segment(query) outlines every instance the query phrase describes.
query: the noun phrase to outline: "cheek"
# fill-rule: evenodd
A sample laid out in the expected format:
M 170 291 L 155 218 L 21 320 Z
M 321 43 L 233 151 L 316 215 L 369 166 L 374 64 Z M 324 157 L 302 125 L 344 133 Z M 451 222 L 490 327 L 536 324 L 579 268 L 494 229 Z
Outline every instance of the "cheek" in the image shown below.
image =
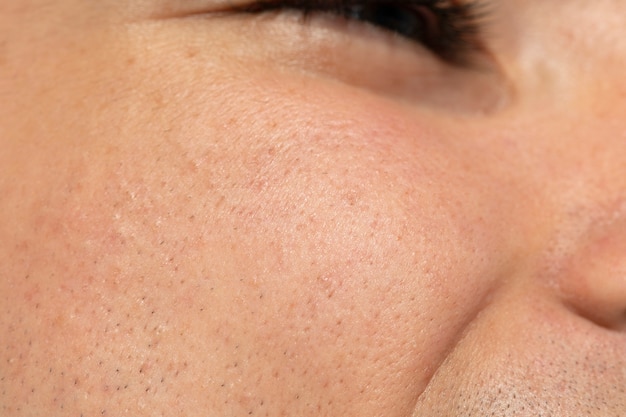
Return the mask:
M 158 299 L 161 304 L 176 306 L 177 320 L 188 319 L 190 337 L 212 336 L 198 345 L 198 349 L 219 352 L 205 362 L 209 371 L 229 380 L 234 392 L 249 392 L 252 397 L 286 386 L 281 404 L 289 404 L 297 398 L 328 404 L 336 397 L 368 399 L 378 404 L 381 412 L 393 401 L 410 407 L 411 399 L 425 384 L 488 295 L 494 281 L 506 273 L 510 263 L 509 243 L 495 237 L 507 220 L 494 214 L 502 205 L 491 194 L 504 195 L 504 186 L 481 170 L 468 167 L 466 149 L 455 148 L 447 138 L 431 128 L 427 134 L 418 121 L 407 124 L 380 105 L 363 98 L 348 97 L 347 102 L 365 102 L 361 107 L 343 111 L 346 106 L 323 93 L 307 102 L 288 99 L 276 93 L 271 111 L 248 104 L 259 100 L 241 92 L 241 103 L 232 102 L 229 117 L 211 107 L 171 131 L 172 140 L 153 144 L 151 161 L 134 161 L 137 149 L 122 157 L 134 160 L 116 181 L 124 183 L 128 197 L 127 218 L 115 229 L 126 228 L 148 248 L 135 263 L 144 264 L 148 253 L 162 264 L 150 262 L 146 274 L 156 285 L 175 289 Z M 232 121 L 226 130 L 218 126 L 222 119 Z M 169 295 L 178 293 L 182 302 L 174 302 Z M 331 101 L 333 112 L 322 110 Z M 224 363 L 240 364 L 225 370 Z
M 307 97 L 297 98 L 289 92 L 302 91 L 300 83 L 281 82 L 281 90 L 268 95 L 272 88 L 257 88 L 268 80 L 256 80 L 255 86 L 189 92 L 187 80 L 173 78 L 166 87 L 137 82 L 142 102 L 127 97 L 99 117 L 101 137 L 90 142 L 69 143 L 43 156 L 51 170 L 39 187 L 21 196 L 29 209 L 23 212 L 28 229 L 12 275 L 31 275 L 31 281 L 20 286 L 23 313 L 32 305 L 43 310 L 44 322 L 29 327 L 48 334 L 49 350 L 61 350 L 65 340 L 72 340 L 72 356 L 87 373 L 74 372 L 86 391 L 106 395 L 109 387 L 119 387 L 130 400 L 160 389 L 183 398 L 204 398 L 203 391 L 217 393 L 204 400 L 215 410 L 258 407 L 266 396 L 273 396 L 273 414 L 313 404 L 338 415 L 368 403 L 379 416 L 391 407 L 409 410 L 416 392 L 420 392 L 489 293 L 494 280 L 508 271 L 510 242 L 496 238 L 508 220 L 497 214 L 507 202 L 492 195 L 506 195 L 505 186 L 496 180 L 477 153 L 457 145 L 431 122 L 416 120 L 399 108 L 347 90 L 307 88 Z M 57 368 L 67 367 L 71 358 L 54 352 Z M 178 96 L 167 91 L 188 92 Z

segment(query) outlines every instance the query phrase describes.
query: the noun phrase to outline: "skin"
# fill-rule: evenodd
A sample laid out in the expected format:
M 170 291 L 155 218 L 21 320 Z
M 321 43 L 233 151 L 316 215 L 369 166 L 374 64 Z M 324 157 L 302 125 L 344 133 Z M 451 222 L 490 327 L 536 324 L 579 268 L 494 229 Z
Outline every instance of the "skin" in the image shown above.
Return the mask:
M 0 414 L 4 416 L 491 416 L 622 416 L 626 414 L 626 34 L 623 24 L 626 3 L 618 0 L 493 0 L 482 52 L 474 69 L 452 68 L 422 48 L 368 27 L 317 16 L 304 25 L 294 14 L 254 16 L 217 14 L 220 4 L 211 0 L 99 0 L 0 0 Z

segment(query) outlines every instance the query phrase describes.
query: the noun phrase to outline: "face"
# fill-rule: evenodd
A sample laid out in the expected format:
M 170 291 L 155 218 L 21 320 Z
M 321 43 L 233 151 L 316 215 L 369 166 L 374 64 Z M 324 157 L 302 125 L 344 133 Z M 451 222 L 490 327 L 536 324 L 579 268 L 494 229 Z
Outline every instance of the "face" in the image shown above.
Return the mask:
M 391 7 L 403 18 L 375 20 L 385 9 L 371 5 L 373 15 L 312 12 L 303 20 L 296 2 L 266 3 L 249 13 L 242 11 L 247 1 L 189 0 L 80 1 L 0 0 L 0 415 L 42 415 L 329 416 L 617 416 L 626 414 L 626 34 L 623 24 L 626 5 L 618 0 L 581 1 L 493 0 L 466 14 L 457 2 Z M 447 50 L 433 43 L 449 25 L 461 29 Z M 405 19 L 426 30 L 424 36 L 391 33 Z M 308 9 L 324 8 L 313 0 Z

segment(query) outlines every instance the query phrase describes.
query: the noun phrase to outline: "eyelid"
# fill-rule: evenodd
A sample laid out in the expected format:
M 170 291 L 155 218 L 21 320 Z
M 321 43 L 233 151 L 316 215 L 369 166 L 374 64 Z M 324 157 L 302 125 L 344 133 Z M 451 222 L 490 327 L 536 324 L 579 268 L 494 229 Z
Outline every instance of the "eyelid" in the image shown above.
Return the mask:
M 303 82 L 313 82 L 344 89 L 351 94 L 372 94 L 400 103 L 462 114 L 491 114 L 508 102 L 509 88 L 505 84 L 497 61 L 488 54 L 479 53 L 474 57 L 476 65 L 469 67 L 462 65 L 449 65 L 420 44 L 365 24 L 328 13 L 312 13 L 308 23 L 302 11 L 279 4 L 278 8 L 265 13 L 262 9 L 246 13 L 246 8 L 256 0 L 231 0 L 238 3 L 227 7 L 201 10 L 167 17 L 184 23 L 189 42 L 199 49 L 206 48 L 207 60 L 214 50 L 208 44 L 218 39 L 226 56 L 248 69 L 242 73 L 247 77 L 268 77 L 272 82 L 282 79 L 299 79 Z M 228 36 L 220 37 L 221 31 L 229 31 Z M 364 0 L 345 0 L 353 4 Z
M 295 10 L 302 13 L 305 21 L 312 15 L 318 13 L 329 13 L 345 19 L 369 25 L 388 32 L 395 32 L 392 28 L 374 20 L 368 21 L 351 15 L 351 11 L 360 9 L 365 10 L 369 7 L 397 7 L 397 11 L 409 13 L 413 10 L 419 21 L 426 14 L 430 27 L 428 36 L 421 32 L 414 37 L 398 32 L 394 34 L 420 44 L 428 49 L 444 61 L 458 67 L 473 66 L 473 55 L 482 51 L 482 26 L 486 11 L 483 0 L 468 0 L 464 2 L 457 0 L 258 0 L 239 6 L 233 7 L 229 12 L 240 12 L 254 14 L 259 14 L 267 12 L 279 12 L 283 10 Z

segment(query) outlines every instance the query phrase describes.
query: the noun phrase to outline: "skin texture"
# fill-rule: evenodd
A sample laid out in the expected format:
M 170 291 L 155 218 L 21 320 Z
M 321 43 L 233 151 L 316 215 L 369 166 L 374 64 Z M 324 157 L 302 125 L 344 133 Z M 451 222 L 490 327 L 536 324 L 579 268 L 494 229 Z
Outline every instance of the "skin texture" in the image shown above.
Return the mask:
M 626 5 L 622 0 L 494 0 L 477 69 L 453 68 L 417 46 L 368 27 L 317 16 L 305 23 L 292 13 L 257 16 L 216 14 L 222 4 L 209 0 L 176 1 L 162 0 L 0 0 L 0 415 L 5 416 L 469 416 L 626 416 L 626 79 L 626 35 L 623 23 Z

